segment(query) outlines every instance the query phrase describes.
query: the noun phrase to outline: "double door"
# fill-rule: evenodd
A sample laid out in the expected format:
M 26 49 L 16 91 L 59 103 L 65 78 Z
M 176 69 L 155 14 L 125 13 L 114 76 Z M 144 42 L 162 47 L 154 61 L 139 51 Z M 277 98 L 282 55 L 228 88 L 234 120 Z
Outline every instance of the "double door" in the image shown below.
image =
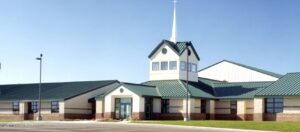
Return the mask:
M 118 119 L 129 119 L 131 117 L 132 113 L 132 99 L 130 98 L 116 98 L 115 101 L 115 118 Z

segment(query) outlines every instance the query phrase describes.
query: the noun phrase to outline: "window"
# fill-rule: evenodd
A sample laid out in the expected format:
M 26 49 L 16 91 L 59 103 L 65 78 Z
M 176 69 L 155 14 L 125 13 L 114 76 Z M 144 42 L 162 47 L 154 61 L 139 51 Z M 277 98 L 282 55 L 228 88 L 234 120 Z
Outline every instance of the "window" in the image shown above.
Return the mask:
M 19 102 L 13 102 L 12 105 L 12 110 L 14 113 L 18 113 L 20 109 L 19 108 Z
M 161 106 L 161 113 L 169 113 L 169 99 L 162 99 Z
M 51 104 L 51 113 L 59 113 L 59 102 L 57 101 L 52 101 Z
M 161 64 L 161 70 L 168 70 L 168 61 L 162 61 Z
M 152 71 L 158 71 L 159 69 L 159 62 L 152 62 Z
M 206 102 L 208 101 L 204 100 L 201 99 L 201 113 L 205 114 L 206 112 Z
M 186 62 L 182 61 L 180 63 L 180 68 L 182 71 L 186 71 L 187 67 L 186 66 Z
M 38 102 L 31 102 L 31 108 L 29 112 L 30 113 L 37 113 L 38 111 L 39 105 L 38 107 Z
M 177 68 L 177 61 L 170 61 L 169 64 L 170 62 L 169 67 L 169 69 L 172 70 L 176 70 Z
M 196 73 L 197 71 L 197 65 L 196 64 L 192 64 L 191 67 L 191 71 Z
M 281 98 L 269 98 L 265 99 L 265 112 L 268 113 L 279 113 L 283 112 L 283 99 Z
M 233 114 L 237 114 L 237 101 L 230 101 L 230 113 Z

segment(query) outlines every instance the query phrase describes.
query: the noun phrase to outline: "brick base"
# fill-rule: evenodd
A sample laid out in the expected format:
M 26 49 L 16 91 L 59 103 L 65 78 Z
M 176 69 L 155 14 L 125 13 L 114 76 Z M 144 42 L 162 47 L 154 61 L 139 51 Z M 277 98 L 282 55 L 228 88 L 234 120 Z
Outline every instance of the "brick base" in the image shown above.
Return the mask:
M 114 112 L 105 112 L 103 117 L 106 119 L 113 119 L 114 117 Z
M 185 116 L 181 113 L 153 113 L 153 119 L 158 120 L 182 120 L 184 117 Z
M 20 120 L 24 120 L 24 115 L 22 114 L 0 114 L 0 119 L 10 120 L 14 120 L 19 121 Z
M 75 114 L 65 113 L 64 115 L 64 119 L 93 119 L 94 118 L 93 114 Z
M 191 113 L 190 115 L 190 119 L 193 120 L 206 120 L 206 114 L 198 113 Z
M 103 119 L 104 117 L 104 113 L 96 113 L 95 115 L 95 119 Z
M 144 120 L 145 118 L 145 113 L 143 112 L 133 112 L 132 115 L 132 119 L 135 120 Z
M 215 119 L 218 120 L 234 120 L 238 119 L 237 115 L 233 114 L 215 114 Z
M 206 119 L 209 120 L 215 120 L 215 114 L 206 114 Z
M 300 114 L 291 114 L 283 113 L 280 113 L 276 114 L 263 114 L 263 120 L 266 121 L 300 121 Z
M 256 121 L 263 121 L 263 114 L 253 114 L 253 120 Z

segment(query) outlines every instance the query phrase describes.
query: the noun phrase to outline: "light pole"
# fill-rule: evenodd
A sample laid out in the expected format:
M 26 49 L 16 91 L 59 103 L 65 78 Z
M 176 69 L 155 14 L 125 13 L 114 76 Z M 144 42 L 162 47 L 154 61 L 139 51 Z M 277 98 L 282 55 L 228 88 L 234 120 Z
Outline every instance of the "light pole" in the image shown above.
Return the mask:
M 40 57 L 38 57 L 35 59 L 40 61 L 40 78 L 39 82 L 40 80 L 39 85 L 39 107 L 37 120 L 40 121 L 42 120 L 41 111 L 41 85 L 42 81 L 41 83 L 42 79 L 42 60 L 43 54 L 40 54 Z
M 186 45 L 187 57 L 187 65 L 186 80 L 187 78 L 186 83 L 186 111 L 185 115 L 186 113 L 184 120 L 184 121 L 188 121 L 189 120 L 188 109 L 189 94 L 188 89 L 189 85 L 188 80 L 189 82 L 189 58 L 190 54 L 191 54 L 189 49 L 188 48 L 188 44 Z

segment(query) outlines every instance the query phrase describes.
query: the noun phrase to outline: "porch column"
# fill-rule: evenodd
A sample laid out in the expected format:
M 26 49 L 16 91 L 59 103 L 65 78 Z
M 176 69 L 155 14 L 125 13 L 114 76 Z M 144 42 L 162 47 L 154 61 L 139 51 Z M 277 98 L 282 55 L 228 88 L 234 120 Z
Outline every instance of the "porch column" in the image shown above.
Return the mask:
M 59 101 L 59 116 L 60 120 L 66 119 L 65 118 L 65 105 L 64 101 Z
M 206 105 L 207 109 L 206 107 L 207 111 L 207 112 L 209 116 L 209 118 L 210 120 L 214 120 L 215 118 L 215 100 L 209 100 L 208 103 L 207 107 Z
M 104 114 L 103 106 L 104 102 L 103 104 L 103 100 L 96 100 L 96 116 L 95 114 L 96 117 L 94 118 L 98 119 L 102 119 L 104 117 L 103 112 Z
M 189 98 L 188 103 L 188 112 L 187 110 L 188 114 L 188 117 L 186 118 L 191 119 L 191 113 L 193 113 L 194 109 L 194 105 L 195 99 L 191 98 Z M 187 116 L 186 115 L 186 99 L 183 99 L 183 117 Z
M 22 101 L 20 102 L 19 103 L 19 112 L 21 120 L 25 120 L 26 118 L 25 119 L 27 112 L 28 114 L 28 106 L 27 102 Z
M 264 106 L 264 98 L 255 98 L 254 101 L 254 107 L 253 120 L 256 121 L 263 121 Z
M 237 120 L 245 120 L 245 110 L 246 112 L 245 106 L 246 108 L 245 101 L 243 100 L 237 100 Z

